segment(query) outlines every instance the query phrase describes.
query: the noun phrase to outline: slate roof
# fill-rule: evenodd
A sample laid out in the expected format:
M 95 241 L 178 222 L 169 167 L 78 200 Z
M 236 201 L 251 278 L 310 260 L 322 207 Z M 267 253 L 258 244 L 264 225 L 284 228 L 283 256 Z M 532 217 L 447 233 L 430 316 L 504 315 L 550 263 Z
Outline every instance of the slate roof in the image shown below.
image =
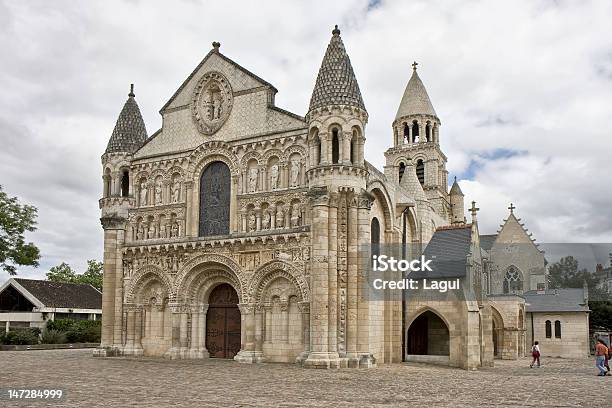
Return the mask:
M 491 250 L 492 247 L 494 243 L 497 238 L 497 234 L 493 234 L 489 235 L 480 235 L 480 245 L 481 249 L 488 251 Z
M 396 119 L 399 119 L 405 116 L 417 114 L 422 114 L 426 115 L 437 116 L 425 87 L 415 69 L 413 69 L 412 75 L 406 87 L 396 115 Z
M 37 280 L 18 278 L 13 278 L 15 282 L 22 286 L 26 290 L 39 300 L 46 307 L 68 308 L 75 309 L 102 309 L 102 293 L 90 285 L 54 282 L 42 280 Z
M 466 273 L 466 269 L 467 257 L 470 251 L 471 243 L 471 224 L 462 227 L 442 228 L 437 230 L 425 249 L 424 254 L 426 259 L 432 259 L 433 261 L 430 265 L 433 271 L 421 272 L 414 272 L 409 275 L 413 278 L 440 278 L 463 277 Z
M 132 88 L 118 118 L 114 129 L 108 143 L 105 153 L 112 153 L 119 152 L 134 153 L 142 146 L 147 139 L 147 131 L 140 111 L 134 95 Z
M 538 293 L 538 291 L 530 291 L 524 292 L 523 296 L 526 304 L 526 312 L 588 312 L 589 308 L 584 302 L 584 290 L 581 288 L 573 288 L 569 289 L 551 289 Z
M 324 57 L 316 80 L 309 107 L 309 111 L 314 109 L 331 105 L 345 105 L 357 107 L 366 110 L 354 72 L 344 45 L 340 35 L 340 31 L 337 27 L 331 32 L 333 34 Z

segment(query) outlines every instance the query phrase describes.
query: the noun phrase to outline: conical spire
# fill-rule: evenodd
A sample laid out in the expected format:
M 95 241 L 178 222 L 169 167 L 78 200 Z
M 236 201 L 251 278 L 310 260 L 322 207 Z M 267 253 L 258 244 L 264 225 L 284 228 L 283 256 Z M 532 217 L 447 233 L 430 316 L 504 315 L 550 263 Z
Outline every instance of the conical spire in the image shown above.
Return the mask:
M 417 62 L 412 63 L 413 69 L 413 73 L 407 85 L 398 110 L 396 115 L 396 119 L 411 115 L 426 115 L 437 116 L 424 85 L 417 73 Z
M 454 181 L 454 182 L 450 190 L 450 194 L 453 195 L 465 196 L 464 195 L 457 181 L 457 179 L 455 176 Z
M 128 98 L 123 107 L 120 113 L 106 149 L 105 153 L 113 153 L 117 152 L 132 153 L 138 150 L 147 139 L 147 131 L 140 111 L 138 105 L 135 100 L 134 87 L 131 83 L 130 91 Z
M 332 105 L 345 105 L 357 107 L 366 110 L 354 72 L 340 34 L 337 24 L 331 34 L 333 34 L 320 68 L 310 102 L 309 111 L 322 107 Z
M 425 201 L 426 197 L 422 186 L 418 179 L 416 174 L 416 170 L 411 160 L 409 159 L 404 170 L 400 184 L 405 190 L 409 192 L 410 196 L 417 200 L 421 201 Z

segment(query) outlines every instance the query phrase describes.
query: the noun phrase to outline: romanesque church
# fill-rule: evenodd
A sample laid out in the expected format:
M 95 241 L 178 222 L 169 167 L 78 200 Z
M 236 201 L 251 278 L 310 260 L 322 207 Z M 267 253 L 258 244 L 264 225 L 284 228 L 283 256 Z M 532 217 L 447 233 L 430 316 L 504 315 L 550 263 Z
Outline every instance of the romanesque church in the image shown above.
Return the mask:
M 445 155 L 440 146 L 441 122 L 414 65 L 388 136 L 389 146 L 383 172 L 365 161 L 368 113 L 338 27 L 334 28 L 304 117 L 275 106 L 277 88 L 222 54 L 218 42 L 161 109 L 162 127 L 149 137 L 132 88 L 102 157 L 103 193 L 100 203 L 104 233 L 104 278 L 102 343 L 94 356 L 143 355 L 181 359 L 226 358 L 245 363 L 288 362 L 316 368 L 367 367 L 402 361 L 421 361 L 471 369 L 493 364 L 494 358 L 517 358 L 525 353 L 528 331 L 525 292 L 546 292 L 544 256 L 511 210 L 503 228 L 495 235 L 479 235 L 476 203 L 464 209 L 464 196 L 456 180 L 449 189 Z M 422 291 L 387 291 L 375 298 L 367 288 L 370 249 L 396 246 L 403 257 L 415 257 L 423 253 L 442 262 L 428 279 L 460 279 L 460 291 L 436 295 Z M 518 242 L 525 248 L 527 256 L 507 249 Z M 578 319 L 588 314 L 588 308 L 574 311 Z

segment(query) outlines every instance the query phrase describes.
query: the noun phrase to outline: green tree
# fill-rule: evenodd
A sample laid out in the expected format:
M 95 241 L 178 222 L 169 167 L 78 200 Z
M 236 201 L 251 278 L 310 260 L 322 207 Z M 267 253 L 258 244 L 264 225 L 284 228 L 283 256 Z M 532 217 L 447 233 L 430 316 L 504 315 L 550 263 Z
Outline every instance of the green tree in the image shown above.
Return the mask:
M 21 204 L 16 197 L 9 197 L 7 193 L 2 190 L 2 186 L 0 186 L 0 267 L 10 275 L 16 275 L 17 271 L 15 266 L 39 266 L 38 261 L 40 257 L 39 249 L 32 243 L 26 243 L 24 235 L 26 231 L 32 232 L 36 230 L 36 223 L 37 209 L 33 206 Z
M 103 263 L 95 260 L 88 260 L 87 262 L 88 266 L 86 270 L 83 274 L 77 274 L 67 263 L 63 262 L 59 265 L 52 267 L 47 274 L 47 280 L 57 282 L 89 284 L 101 291 L 102 290 L 103 272 Z

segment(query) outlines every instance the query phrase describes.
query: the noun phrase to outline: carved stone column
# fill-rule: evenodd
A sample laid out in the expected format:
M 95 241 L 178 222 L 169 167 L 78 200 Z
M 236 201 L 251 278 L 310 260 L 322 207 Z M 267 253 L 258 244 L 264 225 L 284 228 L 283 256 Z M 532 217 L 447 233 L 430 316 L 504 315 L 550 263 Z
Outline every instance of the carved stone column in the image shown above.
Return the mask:
M 272 341 L 272 306 L 268 304 L 267 303 L 264 307 L 265 317 L 265 331 L 264 342 L 269 343 L 273 342 Z
M 193 208 L 192 200 L 193 202 L 193 189 L 194 181 L 187 181 L 184 183 L 185 189 L 185 195 L 184 197 L 186 205 L 185 218 L 186 216 L 186 227 L 185 236 L 192 236 L 193 230 L 192 224 L 196 221 L 194 221 L 193 211 L 192 206 Z
M 329 287 L 329 229 L 330 197 L 326 187 L 322 188 L 312 188 L 308 193 L 311 199 L 312 217 L 312 241 L 311 272 L 312 290 L 311 288 L 312 309 L 310 317 L 311 343 L 311 350 L 303 365 L 310 368 L 327 368 L 340 366 L 337 353 L 330 352 L 329 345 L 329 302 L 330 298 Z
M 236 214 L 237 214 L 237 205 L 238 207 L 237 197 L 239 180 L 239 176 L 232 176 L 231 179 L 230 202 L 230 214 L 229 227 L 230 233 L 237 232 L 239 231 L 239 225 Z
M 329 230 L 328 228 L 329 246 L 328 279 L 328 289 L 329 297 L 328 302 L 329 306 L 328 311 L 329 315 L 328 322 L 329 353 L 337 353 L 338 349 L 337 337 L 338 331 L 338 269 L 337 264 L 338 222 L 338 193 L 332 193 L 330 196 L 329 219 Z
M 142 339 L 143 313 L 143 306 L 137 306 L 134 312 L 134 349 L 132 354 L 140 356 L 143 355 Z
M 201 307 L 198 305 L 191 307 L 191 340 L 189 346 L 189 358 L 196 359 L 201 358 L 199 346 L 201 333 L 200 322 Z
M 127 322 L 126 327 L 127 325 L 126 336 L 126 341 L 123 352 L 124 355 L 131 355 L 133 351 L 134 347 L 135 333 L 134 328 L 135 314 L 135 310 L 133 306 L 127 306 L 127 313 L 126 311 L 127 316 L 126 320 Z
M 359 357 L 357 351 L 357 335 L 358 331 L 357 327 L 358 287 L 357 279 L 359 258 L 358 257 L 359 246 L 358 243 L 358 221 L 357 200 L 355 196 L 348 200 L 348 226 L 347 283 L 347 317 L 346 346 L 348 362 L 348 367 L 358 367 Z
M 321 146 L 320 155 L 321 153 L 320 164 L 322 165 L 326 165 L 330 164 L 331 155 L 329 151 L 330 149 L 331 143 L 329 143 L 328 136 L 329 136 L 327 132 L 323 133 L 320 133 L 319 135 Z
M 241 314 L 241 333 L 244 333 L 244 342 L 239 352 L 234 358 L 234 360 L 243 363 L 256 363 L 262 361 L 263 353 L 255 351 L 255 316 L 254 314 L 255 304 L 243 304 L 238 304 Z
M 303 350 L 296 359 L 296 363 L 303 363 L 309 355 L 310 351 L 310 302 L 306 301 L 304 302 L 299 302 L 298 307 L 301 313 L 301 324 L 302 338 Z
M 358 264 L 357 282 L 358 302 L 358 322 L 357 349 L 360 357 L 359 364 L 360 367 L 370 367 L 375 366 L 376 362 L 369 348 L 369 288 L 366 281 L 370 269 L 365 266 L 369 264 L 369 259 L 363 259 Z M 358 198 L 358 227 L 359 245 L 366 246 L 370 244 L 370 211 L 373 199 L 370 193 L 362 191 Z M 368 256 L 367 251 L 362 251 L 364 256 Z
M 172 326 L 171 337 L 171 347 L 164 355 L 164 357 L 174 359 L 180 358 L 180 345 L 181 323 L 181 319 L 182 305 L 178 303 L 174 302 L 175 303 L 169 303 L 167 307 L 170 307 L 171 313 L 171 322 Z
M 280 327 L 281 331 L 280 339 L 282 343 L 288 343 L 289 322 L 288 315 L 288 310 L 289 306 L 288 302 L 285 301 L 280 303 L 281 319 Z
M 209 305 L 208 304 L 204 304 L 199 307 L 201 307 L 199 315 L 199 332 L 200 334 L 198 339 L 199 341 L 199 349 L 198 358 L 209 358 L 209 353 L 206 347 L 206 318 Z
M 350 145 L 352 134 L 351 132 L 343 132 L 342 145 L 342 154 L 341 163 L 347 165 L 351 165 Z
M 189 311 L 188 306 L 184 305 L 181 309 L 180 318 L 180 332 L 179 337 L 180 349 L 179 353 L 181 358 L 187 358 L 189 353 L 188 344 L 188 335 L 189 337 L 188 329 L 188 325 Z
M 255 351 L 263 356 L 263 351 L 264 329 L 264 306 L 260 304 L 255 306 Z

